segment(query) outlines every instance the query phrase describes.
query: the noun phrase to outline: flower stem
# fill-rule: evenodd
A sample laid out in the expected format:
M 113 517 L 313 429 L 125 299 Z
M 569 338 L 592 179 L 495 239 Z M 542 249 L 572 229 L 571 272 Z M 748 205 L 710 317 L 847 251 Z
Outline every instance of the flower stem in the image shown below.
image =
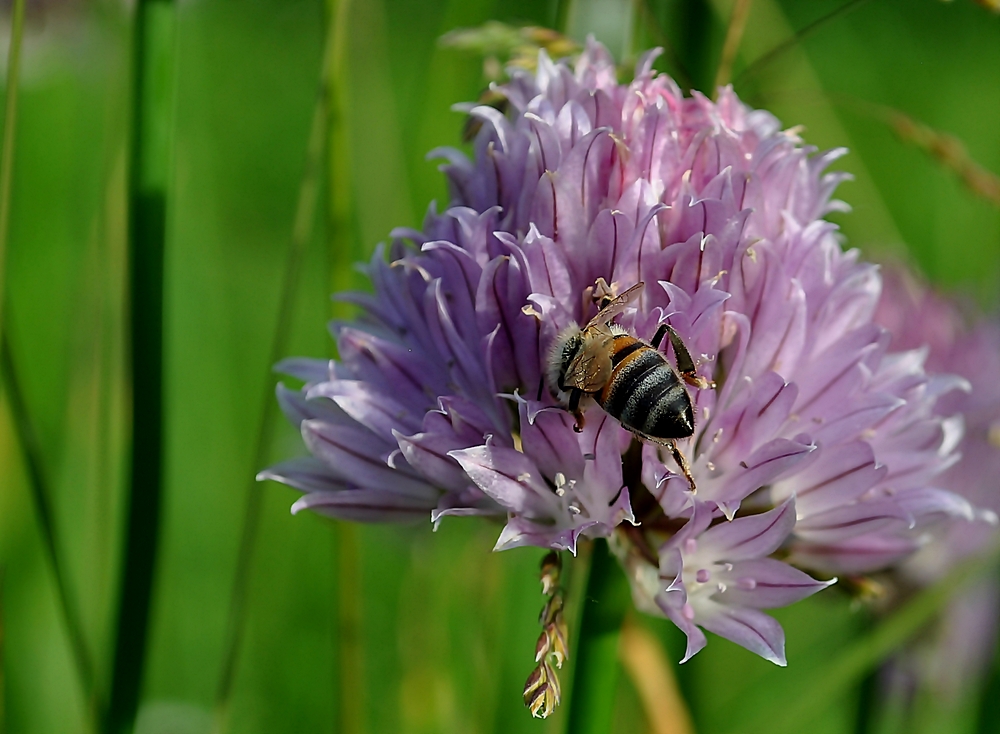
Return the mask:
M 174 3 L 170 0 L 141 0 L 136 4 L 133 34 L 133 107 L 131 165 L 128 198 L 128 228 L 130 279 L 130 352 L 132 415 L 130 482 L 110 697 L 103 730 L 109 733 L 130 732 L 137 712 L 146 652 L 152 591 L 160 527 L 163 438 L 163 271 L 166 228 L 174 57 Z
M 624 618 L 630 603 L 627 580 L 604 540 L 596 540 L 593 548 L 576 643 L 571 650 L 575 660 L 566 731 L 575 734 L 604 734 L 612 729 L 612 718 L 619 674 L 618 644 Z

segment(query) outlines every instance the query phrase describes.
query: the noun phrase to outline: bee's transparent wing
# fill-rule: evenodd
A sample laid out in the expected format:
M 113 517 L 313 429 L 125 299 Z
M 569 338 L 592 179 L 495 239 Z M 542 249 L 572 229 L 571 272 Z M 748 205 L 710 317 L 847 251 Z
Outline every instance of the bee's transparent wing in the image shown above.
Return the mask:
M 644 282 L 639 282 L 628 289 L 616 297 L 610 300 L 588 324 L 585 330 L 600 326 L 606 325 L 625 309 L 631 300 L 640 293 L 644 286 Z
M 600 325 L 588 326 L 583 347 L 568 367 L 564 382 L 566 387 L 575 388 L 588 393 L 599 391 L 609 381 L 612 371 L 612 363 L 611 356 L 614 337 L 605 323 Z

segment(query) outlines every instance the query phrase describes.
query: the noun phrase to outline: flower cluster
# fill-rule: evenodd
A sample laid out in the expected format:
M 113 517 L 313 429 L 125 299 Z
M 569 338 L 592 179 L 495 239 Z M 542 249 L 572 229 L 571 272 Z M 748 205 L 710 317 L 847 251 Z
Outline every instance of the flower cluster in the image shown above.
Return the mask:
M 898 266 L 886 269 L 884 292 L 875 319 L 891 331 L 894 345 L 905 349 L 924 348 L 928 369 L 953 372 L 967 380 L 967 389 L 953 391 L 938 402 L 941 415 L 963 415 L 966 427 L 959 448 L 962 458 L 938 478 L 938 484 L 960 495 L 978 507 L 976 524 L 942 524 L 925 529 L 920 550 L 900 564 L 886 580 L 897 598 L 952 574 L 961 563 L 996 550 L 997 536 L 995 528 L 1000 507 L 1000 341 L 1000 323 L 967 316 L 958 303 L 933 292 Z M 1000 606 L 1000 586 L 993 575 L 978 578 L 950 601 L 931 632 L 903 653 L 894 668 L 904 687 L 929 686 L 953 701 L 974 685 L 993 657 Z
M 431 206 L 421 231 L 395 230 L 390 246 L 378 250 L 367 268 L 374 292 L 346 296 L 364 311 L 357 323 L 334 326 L 339 361 L 286 360 L 279 369 L 306 382 L 300 392 L 279 387 L 279 399 L 312 453 L 261 473 L 305 491 L 295 506 L 350 520 L 389 521 L 491 514 L 506 519 L 495 549 L 531 545 L 574 552 L 580 537 L 608 537 L 631 579 L 636 604 L 672 619 L 688 635 L 687 659 L 705 645 L 705 628 L 784 665 L 784 632 L 763 609 L 788 605 L 833 583 L 833 574 L 861 574 L 896 564 L 918 549 L 925 525 L 974 516 L 968 500 L 945 490 L 934 480 L 954 462 L 962 425 L 938 401 L 965 381 L 925 372 L 923 351 L 890 351 L 888 332 L 873 321 L 882 283 L 877 269 L 841 247 L 835 226 L 822 217 L 844 205 L 830 197 L 844 175 L 825 170 L 844 151 L 816 152 L 767 112 L 747 108 L 727 87 L 714 103 L 700 94 L 686 97 L 669 77 L 652 72 L 653 52 L 640 59 L 632 83 L 622 86 L 608 52 L 592 41 L 574 66 L 551 62 L 543 51 L 535 73 L 519 71 L 495 91 L 506 100 L 505 111 L 485 105 L 462 108 L 480 123 L 471 158 L 454 149 L 438 150 L 453 198 L 443 213 Z M 641 441 L 591 400 L 583 430 L 542 384 L 556 334 L 596 315 L 595 285 L 602 280 L 620 292 L 640 282 L 646 285 L 617 319 L 618 327 L 648 341 L 662 323 L 674 327 L 710 388 L 690 390 L 696 430 L 678 446 L 689 461 L 697 489 L 693 492 L 665 447 Z

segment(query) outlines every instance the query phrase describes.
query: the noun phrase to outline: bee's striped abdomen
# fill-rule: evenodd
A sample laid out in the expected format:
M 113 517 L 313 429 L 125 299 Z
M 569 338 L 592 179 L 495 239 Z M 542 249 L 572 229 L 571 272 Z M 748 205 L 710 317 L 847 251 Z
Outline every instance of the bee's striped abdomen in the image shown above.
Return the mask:
M 624 425 L 654 438 L 670 439 L 690 436 L 694 429 L 691 402 L 685 388 L 662 354 L 643 342 L 625 334 L 617 334 L 614 340 L 611 378 L 595 398 L 605 411 Z

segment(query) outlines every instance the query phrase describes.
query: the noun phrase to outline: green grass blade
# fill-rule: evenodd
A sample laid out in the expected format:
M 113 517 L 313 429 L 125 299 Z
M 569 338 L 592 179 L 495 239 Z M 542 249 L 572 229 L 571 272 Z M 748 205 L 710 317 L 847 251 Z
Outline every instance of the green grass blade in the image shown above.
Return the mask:
M 312 119 L 302 180 L 300 186 L 275 328 L 273 333 L 264 392 L 252 463 L 249 471 L 250 483 L 246 490 L 243 526 L 234 574 L 230 609 L 224 643 L 221 669 L 215 699 L 215 731 L 226 731 L 228 726 L 228 712 L 236 668 L 246 620 L 248 584 L 258 532 L 263 494 L 254 477 L 263 466 L 273 437 L 276 402 L 274 393 L 271 366 L 287 355 L 289 338 L 297 291 L 308 245 L 312 237 L 319 195 L 328 111 L 328 96 L 325 92 L 327 82 L 323 78 Z M 324 78 L 330 67 L 329 60 L 333 46 L 332 21 L 328 29 L 322 69 Z
M 5 616 L 4 601 L 6 569 L 4 565 L 0 565 L 0 731 L 7 731 L 6 714 L 5 703 L 6 699 L 5 674 Z
M 712 90 L 713 96 L 716 89 L 729 83 L 734 61 L 737 55 L 746 27 L 747 20 L 753 0 L 735 0 L 731 14 L 720 59 L 717 65 L 716 75 Z
M 135 7 L 133 62 L 134 81 L 132 146 L 129 197 L 130 314 L 132 403 L 131 470 L 112 676 L 105 731 L 114 734 L 131 731 L 138 708 L 147 644 L 152 591 L 160 530 L 163 450 L 163 279 L 167 216 L 174 59 L 174 4 L 169 0 L 144 0 Z
M 325 72 L 324 92 L 328 100 L 329 112 L 326 134 L 327 180 L 326 222 L 329 253 L 332 292 L 338 292 L 352 287 L 357 276 L 352 269 L 356 261 L 353 239 L 353 207 L 349 126 L 348 122 L 349 92 L 347 83 L 348 71 L 349 20 L 351 15 L 351 0 L 326 0 L 327 21 L 332 24 L 332 45 Z
M 6 92 L 2 141 L 0 145 L 0 368 L 16 435 L 21 449 L 34 505 L 43 539 L 43 545 L 51 565 L 61 612 L 69 639 L 72 655 L 90 715 L 96 721 L 101 704 L 93 661 L 84 636 L 78 604 L 68 585 L 67 575 L 59 549 L 60 545 L 51 498 L 51 487 L 42 454 L 41 445 L 21 388 L 10 343 L 9 330 L 5 327 L 9 317 L 4 312 L 5 305 L 6 255 L 10 226 L 12 185 L 16 130 L 20 64 L 25 14 L 25 0 L 14 0 L 7 64 Z
M 45 469 L 38 435 L 26 405 L 12 352 L 8 332 L 6 328 L 0 335 L 0 369 L 12 420 L 22 453 L 34 505 L 43 538 L 43 545 L 51 565 L 61 612 L 65 623 L 74 661 L 90 714 L 96 722 L 102 703 L 97 683 L 93 661 L 84 636 L 78 604 L 68 585 L 67 576 L 60 552 L 55 517 L 51 501 L 51 484 Z
M 0 172 L 0 329 L 3 323 L 4 291 L 6 254 L 9 230 L 12 179 L 17 110 L 19 72 L 25 10 L 25 0 L 14 0 L 10 42 L 8 53 L 7 72 L 2 144 L 0 144 Z
M 353 266 L 365 248 L 358 242 L 353 195 L 349 101 L 350 97 L 349 80 L 352 18 L 356 10 L 351 0 L 326 0 L 329 50 L 325 61 L 323 89 L 329 108 L 325 131 L 327 196 L 325 209 L 330 282 L 333 293 L 353 288 L 359 277 Z M 337 600 L 335 692 L 336 730 L 345 734 L 358 734 L 366 730 L 366 695 L 365 664 L 361 630 L 362 607 L 363 603 L 360 580 L 360 554 L 358 530 L 349 523 L 341 522 L 336 526 L 337 568 L 335 596 Z M 340 304 L 334 306 L 335 315 L 344 315 L 351 309 Z M 376 33 L 368 28 L 369 42 Z M 380 11 L 382 7 L 376 5 L 368 11 Z

